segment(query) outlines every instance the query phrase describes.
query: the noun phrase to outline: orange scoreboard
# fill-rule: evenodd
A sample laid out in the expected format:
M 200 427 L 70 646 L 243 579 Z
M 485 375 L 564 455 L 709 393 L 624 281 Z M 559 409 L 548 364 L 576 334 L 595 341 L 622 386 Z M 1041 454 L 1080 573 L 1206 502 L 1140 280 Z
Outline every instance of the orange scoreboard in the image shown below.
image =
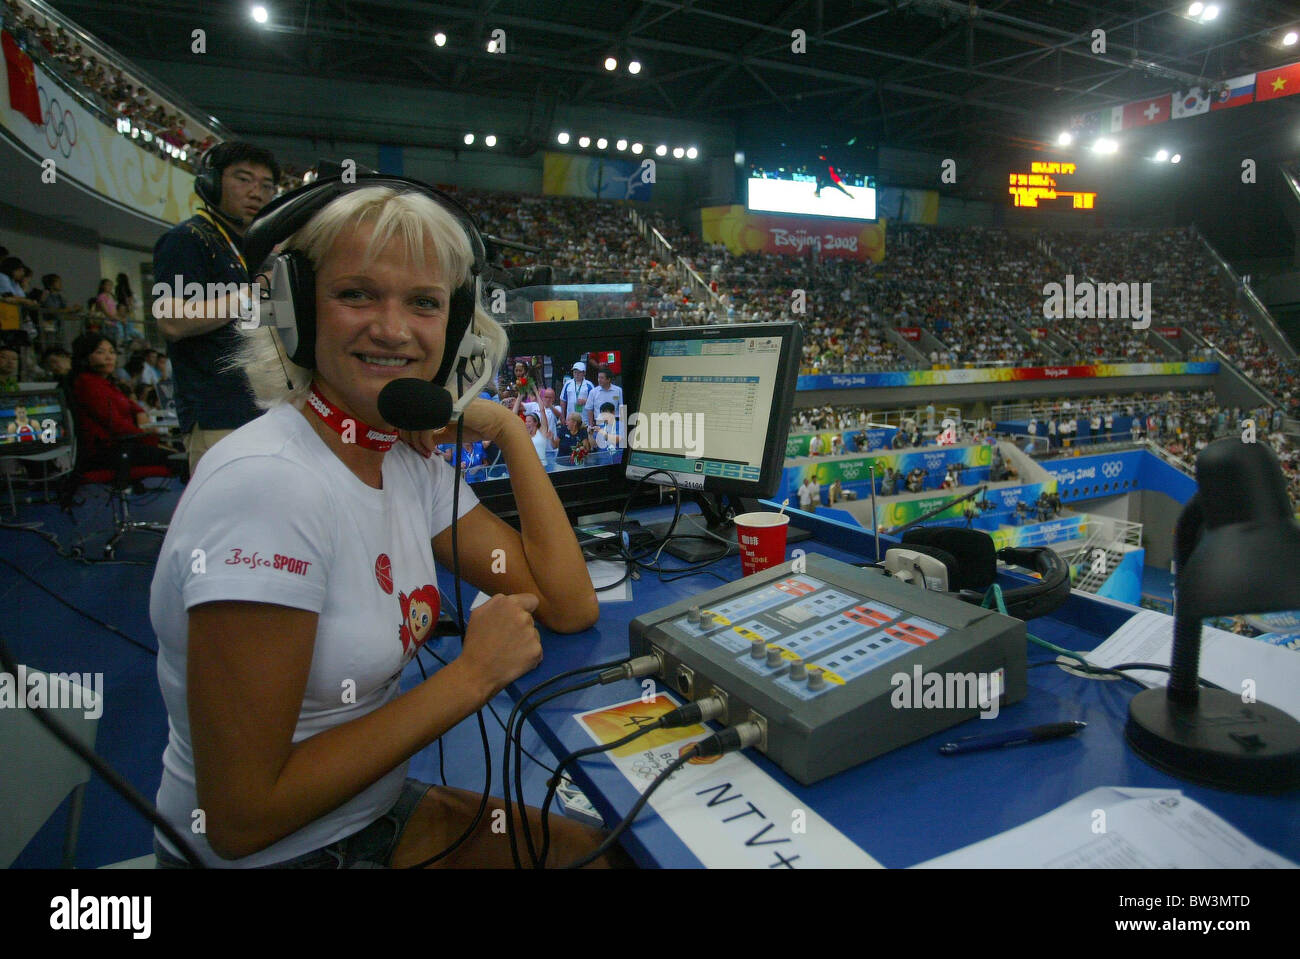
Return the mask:
M 1016 207 L 1038 207 L 1041 200 L 1055 200 L 1068 196 L 1071 200 L 1071 208 L 1078 210 L 1091 210 L 1095 208 L 1096 192 L 1058 190 L 1057 177 L 1072 175 L 1076 172 L 1076 165 L 1072 163 L 1034 161 L 1029 173 L 1010 172 L 1009 177 L 1009 192 Z

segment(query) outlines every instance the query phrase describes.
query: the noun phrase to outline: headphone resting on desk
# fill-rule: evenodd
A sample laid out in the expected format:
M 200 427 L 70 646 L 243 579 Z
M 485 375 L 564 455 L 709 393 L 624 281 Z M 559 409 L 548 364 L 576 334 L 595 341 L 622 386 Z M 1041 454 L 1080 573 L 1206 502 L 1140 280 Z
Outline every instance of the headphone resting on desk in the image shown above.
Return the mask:
M 1065 603 L 1070 593 L 1069 569 L 1059 555 L 1049 548 L 1005 548 L 997 551 L 992 537 L 984 531 L 952 527 L 917 527 L 905 532 L 902 538 L 906 548 L 934 558 L 943 564 L 947 571 L 948 588 L 960 599 L 977 605 L 982 603 L 985 592 L 996 580 L 998 560 L 1037 571 L 1042 575 L 1044 582 L 1002 591 L 1008 615 L 1025 620 L 1047 615 Z

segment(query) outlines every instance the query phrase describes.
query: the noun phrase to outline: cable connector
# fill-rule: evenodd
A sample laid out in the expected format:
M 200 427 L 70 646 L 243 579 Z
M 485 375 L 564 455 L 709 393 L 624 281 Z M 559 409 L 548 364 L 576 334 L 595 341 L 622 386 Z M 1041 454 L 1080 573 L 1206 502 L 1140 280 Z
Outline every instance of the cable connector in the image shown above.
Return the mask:
M 658 673 L 662 671 L 662 661 L 657 655 L 646 655 L 629 660 L 619 665 L 603 671 L 599 675 L 599 682 L 603 685 L 627 679 L 639 678 Z
M 758 723 L 748 721 L 727 728 L 695 744 L 698 748 L 697 756 L 704 757 L 718 756 L 731 752 L 757 745 L 762 740 L 762 731 Z
M 702 699 L 688 703 L 660 717 L 661 728 L 673 728 L 691 725 L 716 719 L 724 713 L 725 705 L 721 698 L 715 695 L 711 695 Z

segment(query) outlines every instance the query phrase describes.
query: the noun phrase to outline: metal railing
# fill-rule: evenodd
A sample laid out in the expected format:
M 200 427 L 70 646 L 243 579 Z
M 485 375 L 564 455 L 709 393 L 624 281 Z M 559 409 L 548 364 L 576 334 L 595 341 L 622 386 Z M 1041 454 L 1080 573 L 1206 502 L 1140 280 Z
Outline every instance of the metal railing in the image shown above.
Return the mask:
M 201 141 L 204 135 L 212 135 L 218 139 L 231 139 L 236 135 L 214 118 L 200 111 L 175 90 L 121 55 L 114 49 L 83 29 L 73 21 L 41 0 L 16 0 L 17 5 L 23 12 L 45 20 L 47 24 L 63 28 L 75 43 L 80 43 L 86 51 L 94 54 L 124 76 L 136 88 L 143 87 L 157 100 L 165 101 L 163 105 L 171 108 L 170 112 L 179 113 L 203 135 L 194 138 Z

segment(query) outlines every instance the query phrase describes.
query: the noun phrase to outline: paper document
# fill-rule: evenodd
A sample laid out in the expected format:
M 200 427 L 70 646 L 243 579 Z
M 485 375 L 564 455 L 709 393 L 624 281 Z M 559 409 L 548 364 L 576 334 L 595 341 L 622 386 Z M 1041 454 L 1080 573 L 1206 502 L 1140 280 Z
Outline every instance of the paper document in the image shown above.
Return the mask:
M 1249 689 L 1254 701 L 1269 704 L 1300 720 L 1300 658 L 1291 651 L 1216 628 L 1206 627 L 1202 629 L 1199 675 L 1237 695 Z M 1173 617 L 1155 611 L 1143 610 L 1135 615 L 1085 658 L 1095 665 L 1108 666 L 1131 662 L 1145 662 L 1168 665 L 1171 660 Z M 1129 675 L 1151 686 L 1168 685 L 1168 674 L 1151 671 L 1128 671 Z
M 1012 868 L 1296 868 L 1296 864 L 1256 844 L 1214 813 L 1177 790 L 1122 787 L 1099 787 L 1084 794 L 1053 811 L 999 835 L 921 864 L 915 868 L 1007 867 Z
M 603 586 L 617 581 L 626 573 L 624 563 L 601 560 L 588 560 L 587 567 L 593 586 L 598 589 Z M 632 600 L 631 576 L 617 587 L 597 593 L 598 600 L 603 603 Z M 476 609 L 492 597 L 488 594 L 480 591 L 470 609 Z

